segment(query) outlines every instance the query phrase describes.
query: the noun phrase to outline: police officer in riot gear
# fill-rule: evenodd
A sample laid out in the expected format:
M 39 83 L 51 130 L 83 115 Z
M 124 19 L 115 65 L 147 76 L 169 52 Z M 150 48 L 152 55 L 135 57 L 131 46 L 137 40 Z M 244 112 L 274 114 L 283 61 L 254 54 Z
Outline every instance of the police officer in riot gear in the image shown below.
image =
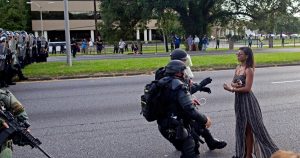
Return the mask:
M 0 35 L 0 87 L 6 87 L 7 85 L 5 81 L 5 77 L 6 77 L 5 73 L 6 63 L 6 55 L 5 46 L 5 42 L 4 37 L 3 39 Z
M 186 77 L 184 81 L 188 86 L 187 87 L 190 93 L 193 94 L 197 92 L 197 91 L 201 91 L 209 93 L 211 93 L 211 91 L 209 87 L 206 86 L 213 81 L 209 77 L 205 79 L 198 84 L 199 83 L 195 83 L 190 79 L 194 76 L 193 75 L 190 68 L 188 67 L 193 65 L 192 64 L 190 56 L 184 51 L 180 49 L 176 49 L 170 54 L 171 60 L 179 60 L 185 63 L 185 66 L 188 68 L 184 70 Z M 196 123 L 192 122 L 190 122 L 192 129 L 194 130 L 193 135 L 195 138 L 195 140 L 197 139 L 199 140 L 199 136 L 201 136 L 204 138 L 207 145 L 210 150 L 219 149 L 225 148 L 224 147 L 228 144 L 224 141 L 221 141 L 214 138 L 213 137 L 208 129 L 204 126 L 200 126 Z M 161 76 L 166 74 L 167 68 L 162 68 L 164 69 L 159 69 L 156 73 L 155 77 L 158 81 L 161 77 Z M 195 141 L 195 144 L 195 145 L 199 147 L 200 146 L 199 142 L 200 141 Z M 175 144 L 174 146 L 177 148 Z
M 160 85 L 163 85 L 162 96 L 162 102 L 164 106 L 161 110 L 162 112 L 157 121 L 159 129 L 162 135 L 174 145 L 176 149 L 182 151 L 182 158 L 192 158 L 196 157 L 199 153 L 199 146 L 196 142 L 192 134 L 191 121 L 198 125 L 196 126 L 202 127 L 209 128 L 211 124 L 211 120 L 203 114 L 196 110 L 195 106 L 193 105 L 193 101 L 187 85 L 184 80 L 186 76 L 184 72 L 186 68 L 185 63 L 179 60 L 171 60 L 166 67 L 166 76 L 158 81 Z
M 197 92 L 197 91 L 211 93 L 211 91 L 209 87 L 206 87 L 206 85 L 211 83 L 212 80 L 208 77 L 209 78 L 206 78 L 198 84 L 193 82 L 192 79 L 194 76 L 191 70 L 192 63 L 190 55 L 187 54 L 184 50 L 180 49 L 175 49 L 170 55 L 171 60 L 180 60 L 184 62 L 187 68 L 185 71 L 185 72 L 188 77 L 188 82 L 190 82 L 190 89 L 191 94 L 193 94 Z

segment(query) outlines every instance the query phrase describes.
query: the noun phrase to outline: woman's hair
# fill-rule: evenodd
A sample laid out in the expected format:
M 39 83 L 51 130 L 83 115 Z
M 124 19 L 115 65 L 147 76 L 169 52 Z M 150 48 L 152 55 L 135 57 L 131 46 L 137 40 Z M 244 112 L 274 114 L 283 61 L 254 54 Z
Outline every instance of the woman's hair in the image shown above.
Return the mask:
M 238 49 L 244 52 L 247 57 L 248 55 L 248 58 L 246 60 L 246 68 L 254 68 L 255 66 L 254 62 L 254 58 L 253 53 L 251 48 L 247 47 L 241 47 Z

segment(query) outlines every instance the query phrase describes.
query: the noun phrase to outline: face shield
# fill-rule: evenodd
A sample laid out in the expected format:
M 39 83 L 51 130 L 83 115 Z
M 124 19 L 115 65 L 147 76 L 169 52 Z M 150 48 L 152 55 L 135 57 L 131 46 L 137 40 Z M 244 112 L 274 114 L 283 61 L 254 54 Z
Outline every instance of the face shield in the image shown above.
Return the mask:
M 184 70 L 184 74 L 185 73 L 187 77 L 191 79 L 195 77 L 194 76 L 192 72 L 190 67 L 192 66 L 192 61 L 190 55 L 188 54 L 185 61 L 186 69 Z

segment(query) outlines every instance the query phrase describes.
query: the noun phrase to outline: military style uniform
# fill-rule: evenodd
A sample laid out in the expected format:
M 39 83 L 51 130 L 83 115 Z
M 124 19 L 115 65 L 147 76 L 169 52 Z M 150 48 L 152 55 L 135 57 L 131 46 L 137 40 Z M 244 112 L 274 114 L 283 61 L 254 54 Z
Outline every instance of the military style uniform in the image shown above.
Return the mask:
M 176 77 L 172 77 L 168 76 L 159 80 L 159 84 L 165 85 L 165 87 L 163 95 L 165 99 L 163 104 L 167 106 L 163 108 L 164 113 L 157 122 L 158 124 L 159 130 L 163 136 L 173 144 L 176 148 L 182 152 L 182 157 L 192 158 L 197 156 L 199 154 L 198 147 L 199 147 L 194 140 L 192 133 L 192 130 L 190 126 L 190 121 L 194 121 L 201 126 L 205 126 L 207 121 L 207 117 L 203 114 L 196 110 L 193 104 L 192 97 L 190 93 L 186 84 Z
M 200 124 L 195 120 L 190 120 L 185 123 L 189 125 L 190 131 L 191 131 L 195 141 L 195 152 L 197 153 L 200 151 L 196 150 L 200 147 L 200 142 L 204 143 L 203 142 L 199 137 L 199 136 L 203 137 L 207 145 L 210 150 L 221 149 L 223 148 L 228 144 L 224 141 L 222 141 L 214 138 L 209 130 L 204 126 Z M 180 80 L 181 84 L 184 88 L 184 90 L 188 90 L 189 91 L 189 95 L 191 95 L 199 91 L 210 93 L 211 93 L 211 91 L 209 87 L 205 86 L 212 82 L 211 81 L 210 77 L 205 79 L 199 83 L 195 83 L 191 80 L 191 76 L 193 76 L 192 72 L 186 73 L 188 72 L 186 68 L 183 72 L 187 75 L 186 76 L 185 78 Z M 186 66 L 187 69 L 188 67 L 192 64 L 187 64 L 187 61 L 191 60 L 190 56 L 184 51 L 180 49 L 176 49 L 170 54 L 171 60 L 179 60 L 183 62 Z M 166 76 L 167 71 L 167 67 L 163 67 L 158 69 L 155 73 L 155 79 L 158 80 Z M 174 139 L 171 139 L 170 142 L 174 145 L 177 150 L 181 149 L 177 146 L 180 146 L 182 142 L 179 142 Z M 169 134 L 162 130 L 160 130 L 161 134 L 165 137 Z M 172 97 L 176 97 L 178 96 L 174 96 Z
M 190 122 L 192 121 L 200 126 L 205 126 L 208 120 L 206 116 L 198 111 L 193 104 L 193 100 L 189 90 L 188 85 L 184 81 L 183 73 L 186 68 L 185 64 L 179 60 L 172 60 L 166 67 L 166 76 L 158 81 L 158 84 L 161 85 L 162 89 L 161 91 L 162 95 L 160 103 L 165 106 L 160 106 L 160 114 L 157 120 L 159 130 L 161 134 L 175 146 L 177 150 L 181 151 L 182 155 L 181 158 L 195 158 L 199 153 L 198 149 L 199 145 L 196 142 L 193 136 Z
M 23 106 L 22 105 L 10 91 L 0 89 L 0 104 L 1 108 L 0 110 L 7 110 L 9 111 L 16 117 L 20 120 L 24 121 L 28 120 L 28 117 L 26 112 L 25 111 Z M 0 144 L 1 145 L 0 150 L 0 158 L 11 158 L 12 156 L 12 140 L 7 140 L 4 144 Z M 1 117 L 0 119 L 0 133 L 3 128 L 6 128 L 2 126 L 4 121 Z

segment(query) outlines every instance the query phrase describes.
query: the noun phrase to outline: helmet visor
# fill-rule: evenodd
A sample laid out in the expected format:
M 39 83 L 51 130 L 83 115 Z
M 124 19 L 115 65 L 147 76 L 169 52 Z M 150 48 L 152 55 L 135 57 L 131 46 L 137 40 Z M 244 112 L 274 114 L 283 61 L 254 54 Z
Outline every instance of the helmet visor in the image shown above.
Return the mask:
M 185 63 L 187 67 L 189 67 L 193 66 L 191 58 L 192 57 L 188 54 L 185 60 L 186 60 Z
M 188 65 L 184 71 L 185 75 L 190 79 L 194 78 L 194 76 L 189 66 Z

